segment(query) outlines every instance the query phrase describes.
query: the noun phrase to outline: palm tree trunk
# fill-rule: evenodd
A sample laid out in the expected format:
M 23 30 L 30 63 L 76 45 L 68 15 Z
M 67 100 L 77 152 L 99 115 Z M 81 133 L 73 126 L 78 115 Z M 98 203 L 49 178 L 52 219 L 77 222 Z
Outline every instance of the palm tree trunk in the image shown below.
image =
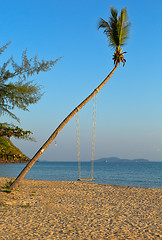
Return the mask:
M 110 73 L 96 89 L 83 101 L 65 118 L 52 134 L 49 138 L 33 157 L 22 171 L 11 185 L 9 188 L 10 190 L 14 189 L 18 186 L 20 181 L 23 179 L 30 169 L 42 154 L 53 141 L 58 134 L 63 128 L 78 111 L 95 96 L 106 83 L 111 77 L 115 71 L 118 65 L 118 62 Z

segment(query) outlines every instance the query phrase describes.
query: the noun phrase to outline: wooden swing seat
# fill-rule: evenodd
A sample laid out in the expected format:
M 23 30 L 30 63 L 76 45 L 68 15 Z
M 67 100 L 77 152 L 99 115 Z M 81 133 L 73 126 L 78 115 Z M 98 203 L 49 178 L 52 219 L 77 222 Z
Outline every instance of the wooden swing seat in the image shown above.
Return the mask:
M 78 181 L 93 181 L 95 179 L 80 179 L 79 177 Z

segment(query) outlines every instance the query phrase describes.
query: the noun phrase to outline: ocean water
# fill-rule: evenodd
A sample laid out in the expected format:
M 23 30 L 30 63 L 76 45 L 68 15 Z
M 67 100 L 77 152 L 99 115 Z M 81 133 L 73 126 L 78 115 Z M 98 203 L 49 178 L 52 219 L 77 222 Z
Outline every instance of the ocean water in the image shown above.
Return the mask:
M 162 162 L 146 162 L 142 163 L 138 162 L 113 163 L 99 162 L 94 162 L 94 180 L 93 182 L 97 183 L 113 185 L 127 186 L 131 186 L 149 188 L 162 188 Z M 76 181 L 78 178 L 78 162 L 36 162 L 25 177 L 29 179 L 45 180 L 54 181 Z M 16 177 L 27 164 L 0 164 L 0 177 Z M 91 178 L 91 162 L 81 162 L 81 178 Z

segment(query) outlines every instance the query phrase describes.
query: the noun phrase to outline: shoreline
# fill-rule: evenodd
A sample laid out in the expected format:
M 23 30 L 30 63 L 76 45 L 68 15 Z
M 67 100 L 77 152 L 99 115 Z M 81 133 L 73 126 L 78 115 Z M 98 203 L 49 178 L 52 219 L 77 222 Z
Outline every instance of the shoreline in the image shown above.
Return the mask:
M 10 164 L 23 163 L 27 163 L 31 160 L 23 160 L 13 161 L 15 160 L 11 161 L 9 161 L 5 160 L 7 161 L 1 160 L 0 159 L 0 164 Z
M 24 179 L 18 189 L 8 194 L 1 189 L 0 192 L 0 222 L 1 228 L 0 233 L 1 239 L 52 239 L 92 239 L 94 240 L 103 239 L 161 239 L 162 235 L 160 228 L 162 212 L 162 189 L 143 188 L 106 185 L 102 184 L 76 181 L 47 181 Z M 4 184 L 12 178 L 4 178 L 0 177 L 0 187 Z

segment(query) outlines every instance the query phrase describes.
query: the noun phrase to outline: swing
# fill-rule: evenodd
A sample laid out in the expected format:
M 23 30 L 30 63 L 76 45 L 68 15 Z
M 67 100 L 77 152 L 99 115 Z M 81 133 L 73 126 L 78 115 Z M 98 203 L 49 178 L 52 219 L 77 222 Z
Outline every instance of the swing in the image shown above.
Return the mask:
M 89 179 L 82 179 L 81 177 L 81 173 L 80 156 L 80 145 L 79 128 L 79 113 L 76 114 L 76 128 L 77 144 L 77 149 L 78 165 L 78 172 L 79 176 L 78 181 L 92 181 L 94 180 L 93 176 L 94 164 L 95 145 L 95 141 L 96 125 L 96 116 L 97 100 L 97 94 L 96 94 L 93 99 L 93 116 L 92 133 L 92 146 L 91 163 L 91 178 Z

